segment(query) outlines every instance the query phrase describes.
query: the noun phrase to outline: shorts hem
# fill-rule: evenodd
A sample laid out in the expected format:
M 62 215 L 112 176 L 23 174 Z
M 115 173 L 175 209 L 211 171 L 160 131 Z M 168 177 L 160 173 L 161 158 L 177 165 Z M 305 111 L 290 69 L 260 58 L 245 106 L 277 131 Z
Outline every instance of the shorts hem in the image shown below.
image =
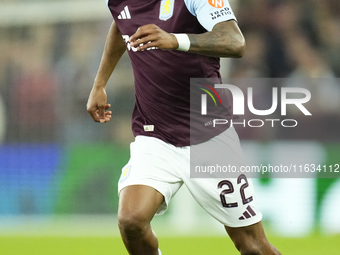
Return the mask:
M 236 224 L 227 224 L 221 223 L 224 225 L 231 228 L 236 228 L 247 227 L 255 224 L 261 222 L 262 218 L 262 215 L 258 217 L 254 217 L 254 219 L 249 220 L 242 222 L 240 222 Z

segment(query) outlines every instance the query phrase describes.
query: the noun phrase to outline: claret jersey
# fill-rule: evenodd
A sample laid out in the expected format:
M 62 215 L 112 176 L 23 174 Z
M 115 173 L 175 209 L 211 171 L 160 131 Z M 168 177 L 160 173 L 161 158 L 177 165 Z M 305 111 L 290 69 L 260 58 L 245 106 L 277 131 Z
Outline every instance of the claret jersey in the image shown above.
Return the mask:
M 219 67 L 219 58 L 212 57 L 175 50 L 162 50 L 153 48 L 139 52 L 128 43 L 130 36 L 134 34 L 138 27 L 149 24 L 154 24 L 169 33 L 177 33 L 198 34 L 211 31 L 216 24 L 220 22 L 235 19 L 234 15 L 227 0 L 108 0 L 108 6 L 127 46 L 127 50 L 132 64 L 135 81 L 135 105 L 132 118 L 132 129 L 135 136 L 141 135 L 155 137 L 175 146 L 186 146 L 199 143 L 207 140 L 224 131 L 226 126 L 213 129 L 195 128 L 190 133 L 190 125 L 196 125 L 190 119 L 190 78 L 220 78 Z M 219 116 L 225 119 L 232 116 Z

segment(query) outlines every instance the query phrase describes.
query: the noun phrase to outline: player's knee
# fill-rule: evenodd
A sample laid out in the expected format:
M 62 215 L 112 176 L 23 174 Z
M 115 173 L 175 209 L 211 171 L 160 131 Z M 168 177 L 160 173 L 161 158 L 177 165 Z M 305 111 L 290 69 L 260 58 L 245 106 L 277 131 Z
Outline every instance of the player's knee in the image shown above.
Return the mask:
M 246 250 L 241 252 L 240 251 L 241 255 L 263 255 L 265 254 L 260 252 L 262 251 L 258 250 L 255 250 L 255 249 L 253 250 Z
M 149 224 L 149 223 L 142 215 L 134 214 L 133 214 L 129 213 L 131 214 L 118 215 L 118 225 L 121 232 L 126 238 L 137 238 L 142 235 L 144 231 L 145 233 L 145 229 Z
M 233 239 L 236 248 L 238 249 L 241 255 L 260 255 L 264 254 L 261 249 L 263 248 L 259 241 L 261 241 L 251 238 L 238 238 L 234 240 Z
M 273 255 L 282 255 L 280 251 L 274 246 L 271 244 L 270 245 L 270 249 Z
M 241 254 L 242 255 L 264 255 L 264 254 L 261 249 L 262 248 L 257 245 L 249 245 L 245 246 L 242 246 L 239 250 Z
M 281 253 L 273 246 L 268 242 L 260 243 L 262 242 L 255 241 L 253 242 L 242 242 L 244 243 L 238 245 L 237 248 L 240 251 L 241 255 L 281 255 Z

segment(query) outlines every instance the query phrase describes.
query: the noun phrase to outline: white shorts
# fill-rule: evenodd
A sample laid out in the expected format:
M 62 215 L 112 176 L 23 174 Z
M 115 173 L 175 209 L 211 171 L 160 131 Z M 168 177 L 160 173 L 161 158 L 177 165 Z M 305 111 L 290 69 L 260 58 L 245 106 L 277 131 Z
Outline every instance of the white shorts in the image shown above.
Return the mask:
M 251 180 L 242 175 L 237 178 L 190 178 L 190 146 L 182 147 L 176 147 L 161 140 L 156 138 L 143 136 L 137 136 L 134 142 L 130 144 L 131 156 L 129 162 L 122 170 L 122 174 L 119 181 L 118 188 L 119 193 L 124 187 L 132 185 L 146 185 L 152 187 L 164 195 L 164 201 L 159 208 L 157 214 L 161 214 L 165 212 L 171 199 L 184 183 L 197 202 L 211 215 L 223 224 L 229 227 L 240 227 L 252 225 L 262 220 L 262 215 L 255 204 L 254 188 Z M 206 143 L 215 143 L 222 146 L 226 153 L 226 157 L 235 165 L 235 163 L 242 164 L 244 159 L 238 136 L 234 128 L 230 128 L 217 136 L 203 143 L 194 146 L 200 146 Z M 202 159 L 202 162 L 206 163 L 206 159 Z

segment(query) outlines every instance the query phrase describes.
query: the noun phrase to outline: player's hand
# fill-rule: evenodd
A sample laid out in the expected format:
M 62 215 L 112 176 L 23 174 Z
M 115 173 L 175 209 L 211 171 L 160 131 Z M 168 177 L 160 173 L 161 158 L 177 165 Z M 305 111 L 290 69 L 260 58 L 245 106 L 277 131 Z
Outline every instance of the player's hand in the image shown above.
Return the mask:
M 166 32 L 154 24 L 148 24 L 150 25 L 145 25 L 138 28 L 135 34 L 130 37 L 130 44 L 132 47 L 136 47 L 138 51 L 142 51 L 149 48 L 153 47 L 157 47 L 157 48 L 166 50 L 173 49 L 177 49 L 178 47 L 178 42 L 175 36 L 172 34 Z
M 106 88 L 98 87 L 94 86 L 91 91 L 87 104 L 87 110 L 95 122 L 105 123 L 106 122 L 110 121 L 112 112 L 110 111 L 106 111 L 112 106 L 109 104 L 107 104 L 107 95 L 105 89 Z

